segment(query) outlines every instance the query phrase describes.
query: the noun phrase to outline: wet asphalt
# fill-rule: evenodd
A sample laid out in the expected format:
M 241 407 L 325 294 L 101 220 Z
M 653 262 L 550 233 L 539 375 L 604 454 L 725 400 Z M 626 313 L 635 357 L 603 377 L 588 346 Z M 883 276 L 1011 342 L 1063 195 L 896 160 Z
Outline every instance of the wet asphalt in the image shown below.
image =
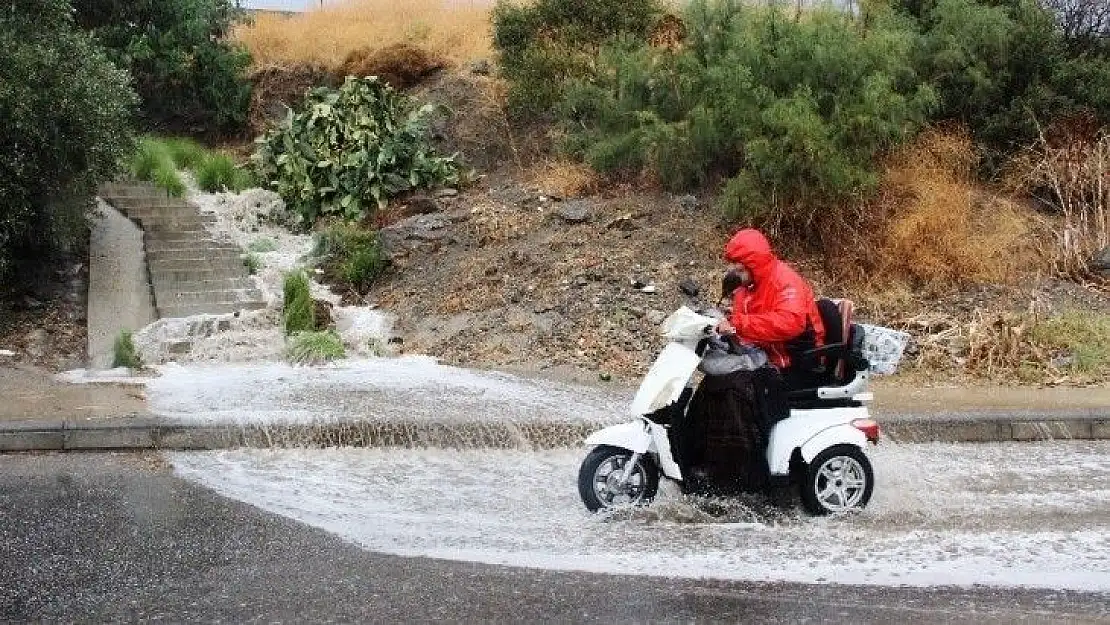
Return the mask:
M 0 622 L 233 622 L 237 623 L 398 622 L 600 622 L 893 623 L 1110 623 L 1110 595 L 1059 591 L 979 588 L 901 588 L 723 582 L 546 571 L 374 554 L 324 532 L 223 497 L 174 476 L 159 456 L 127 454 L 0 455 Z

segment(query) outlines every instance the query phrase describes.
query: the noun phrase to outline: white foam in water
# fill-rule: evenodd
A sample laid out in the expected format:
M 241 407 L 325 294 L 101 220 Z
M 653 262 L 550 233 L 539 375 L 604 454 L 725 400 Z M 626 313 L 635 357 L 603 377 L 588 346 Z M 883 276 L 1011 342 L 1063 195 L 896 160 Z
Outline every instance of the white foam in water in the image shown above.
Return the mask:
M 146 385 L 152 377 L 135 375 L 131 369 L 124 367 L 105 370 L 95 370 L 77 369 L 65 371 L 56 374 L 55 379 L 62 382 L 77 384 L 111 384 L 134 385 Z
M 719 523 L 705 522 L 669 489 L 653 507 L 658 513 L 606 518 L 586 513 L 576 493 L 576 472 L 585 450 L 558 450 L 550 452 L 345 449 L 317 450 L 248 450 L 171 454 L 174 470 L 225 495 L 325 529 L 372 550 L 396 554 L 570 570 L 749 580 L 909 585 L 974 584 L 1110 591 L 1110 442 L 1057 442 L 1032 444 L 880 446 L 872 452 L 879 484 L 870 507 L 861 514 L 833 520 L 791 515 L 776 523 L 726 517 Z
M 160 376 L 148 385 L 148 403 L 154 412 L 190 422 L 267 423 L 299 423 L 349 419 L 402 419 L 512 421 L 564 419 L 574 421 L 610 421 L 623 419 L 628 397 L 551 382 L 540 382 L 501 373 L 476 371 L 441 365 L 428 356 L 406 356 L 394 358 L 352 359 L 321 367 L 302 367 L 279 363 L 170 366 L 159 367 Z

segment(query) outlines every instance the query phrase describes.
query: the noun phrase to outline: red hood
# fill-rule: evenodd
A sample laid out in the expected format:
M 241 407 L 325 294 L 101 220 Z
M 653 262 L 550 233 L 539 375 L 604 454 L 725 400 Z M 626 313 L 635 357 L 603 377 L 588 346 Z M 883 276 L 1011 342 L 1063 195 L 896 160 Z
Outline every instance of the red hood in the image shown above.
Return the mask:
M 758 282 L 769 275 L 778 260 L 765 236 L 760 231 L 753 229 L 743 229 L 736 233 L 728 242 L 725 247 L 724 257 L 728 262 L 741 263 L 751 271 L 753 281 Z

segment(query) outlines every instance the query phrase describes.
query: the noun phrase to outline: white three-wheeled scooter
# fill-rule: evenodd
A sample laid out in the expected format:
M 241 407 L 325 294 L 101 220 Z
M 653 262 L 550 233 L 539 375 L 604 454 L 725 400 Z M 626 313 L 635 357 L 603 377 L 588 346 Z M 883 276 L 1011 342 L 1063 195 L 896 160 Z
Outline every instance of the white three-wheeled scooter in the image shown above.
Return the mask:
M 791 391 L 789 415 L 773 424 L 766 438 L 766 467 L 772 484 L 781 492 L 798 488 L 804 508 L 814 515 L 842 513 L 865 507 L 875 486 L 872 467 L 865 450 L 879 439 L 879 425 L 870 418 L 866 404 L 873 396 L 866 392 L 872 369 L 863 353 L 877 353 L 866 345 L 866 330 L 878 330 L 880 336 L 893 337 L 892 358 L 896 366 L 908 336 L 886 329 L 847 323 L 833 312 L 825 325 L 842 323 L 842 341 L 819 349 L 831 358 L 841 357 L 843 371 L 833 378 L 837 385 Z M 669 341 L 643 380 L 631 404 L 632 421 L 608 427 L 590 435 L 584 443 L 593 448 L 580 466 L 578 485 L 582 500 L 590 511 L 649 502 L 655 496 L 661 476 L 681 483 L 685 478 L 673 452 L 667 426 L 650 418 L 679 400 L 706 355 L 706 347 L 722 314 L 715 309 L 696 311 L 684 305 L 664 321 L 661 329 Z M 822 308 L 822 318 L 835 305 Z

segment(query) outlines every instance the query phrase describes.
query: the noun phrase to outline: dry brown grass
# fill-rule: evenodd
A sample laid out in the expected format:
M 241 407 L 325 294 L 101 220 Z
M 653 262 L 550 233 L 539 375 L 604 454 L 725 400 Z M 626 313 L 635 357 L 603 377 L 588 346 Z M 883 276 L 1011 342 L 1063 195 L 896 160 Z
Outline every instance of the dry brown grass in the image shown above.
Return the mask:
M 1037 256 L 1032 236 L 1038 225 L 1030 212 L 1002 197 L 985 192 L 975 186 L 973 174 L 977 159 L 970 136 L 963 132 L 933 130 L 924 133 L 913 143 L 892 158 L 885 171 L 880 198 L 871 210 L 878 218 L 873 237 L 872 276 L 888 282 L 902 280 L 918 286 L 932 286 L 962 283 L 1009 282 L 1035 266 Z
M 577 198 L 597 192 L 600 185 L 599 175 L 588 165 L 564 159 L 554 159 L 539 164 L 532 168 L 528 175 L 530 185 L 546 195 L 564 198 Z
M 1093 256 L 1110 245 L 1110 128 L 1091 130 L 1088 120 L 1079 119 L 1041 134 L 1037 142 L 1008 165 L 1007 182 L 1014 191 L 1029 194 L 1061 216 L 1062 222 L 1054 233 L 1054 245 L 1049 252 L 1054 268 L 1062 275 L 1085 278 L 1090 272 L 1088 264 Z
M 490 4 L 479 0 L 351 0 L 289 17 L 276 14 L 259 14 L 251 24 L 238 26 L 232 36 L 250 50 L 256 66 L 321 65 L 337 71 L 353 52 L 367 48 L 378 49 L 398 43 L 408 43 L 427 50 L 431 55 L 458 63 L 491 56 Z
M 405 89 L 421 82 L 425 77 L 446 66 L 446 60 L 410 43 L 399 42 L 381 48 L 367 47 L 349 53 L 339 71 L 346 76 L 377 76 L 397 89 Z

